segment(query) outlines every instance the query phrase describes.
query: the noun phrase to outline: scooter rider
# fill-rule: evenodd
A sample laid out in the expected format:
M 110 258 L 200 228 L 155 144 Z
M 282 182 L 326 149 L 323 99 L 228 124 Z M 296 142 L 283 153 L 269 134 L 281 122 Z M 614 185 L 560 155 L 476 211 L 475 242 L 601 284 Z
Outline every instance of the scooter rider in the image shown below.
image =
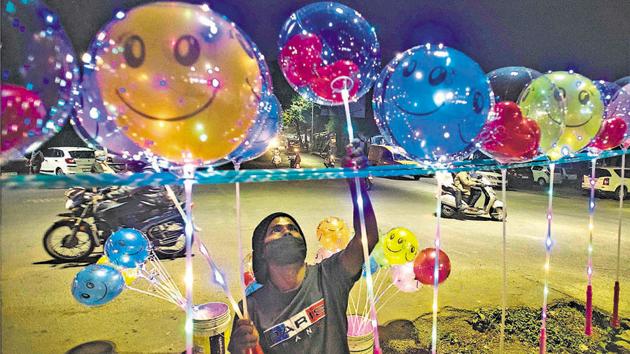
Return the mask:
M 474 208 L 474 206 L 480 197 L 482 193 L 480 189 L 475 187 L 481 186 L 481 183 L 477 180 L 471 177 L 467 171 L 461 171 L 456 174 L 454 182 L 455 189 L 460 191 L 466 199 L 467 203 L 470 208 Z M 459 205 L 457 209 L 461 208 L 461 200 Z

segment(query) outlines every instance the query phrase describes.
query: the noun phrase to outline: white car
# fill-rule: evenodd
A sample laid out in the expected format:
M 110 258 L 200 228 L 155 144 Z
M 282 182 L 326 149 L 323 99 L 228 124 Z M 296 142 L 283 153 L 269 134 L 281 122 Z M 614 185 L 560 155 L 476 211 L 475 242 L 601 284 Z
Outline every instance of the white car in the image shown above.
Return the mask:
M 544 186 L 549 184 L 550 176 L 550 172 L 548 166 L 533 166 L 531 167 L 533 182 L 538 184 L 540 186 Z M 563 174 L 561 168 L 556 168 L 554 171 L 554 184 L 562 183 L 563 179 Z
M 618 198 L 621 191 L 621 168 L 615 167 L 602 167 L 596 168 L 595 175 L 596 182 L 595 183 L 595 194 L 602 196 L 607 196 L 613 198 Z M 627 197 L 628 189 L 630 186 L 630 168 L 626 168 L 624 173 L 626 177 L 624 180 L 624 198 Z M 590 190 L 590 182 L 589 184 L 590 175 L 584 175 L 582 181 L 582 190 Z
M 93 149 L 78 147 L 54 147 L 43 150 L 44 159 L 41 166 L 40 173 L 45 174 L 51 174 L 60 175 L 82 173 L 91 173 L 95 160 L 95 152 Z

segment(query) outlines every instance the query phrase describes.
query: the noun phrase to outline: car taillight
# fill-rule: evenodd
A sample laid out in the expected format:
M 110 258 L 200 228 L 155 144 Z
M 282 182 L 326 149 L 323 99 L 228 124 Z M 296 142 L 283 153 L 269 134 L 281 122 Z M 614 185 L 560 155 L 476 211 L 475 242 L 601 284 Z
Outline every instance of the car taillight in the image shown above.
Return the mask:
M 603 182 L 602 184 L 606 186 L 608 186 L 610 182 L 609 178 L 605 178 L 604 177 Z
M 76 163 L 74 159 L 72 158 L 67 158 L 66 157 L 65 162 L 69 164 L 74 164 Z

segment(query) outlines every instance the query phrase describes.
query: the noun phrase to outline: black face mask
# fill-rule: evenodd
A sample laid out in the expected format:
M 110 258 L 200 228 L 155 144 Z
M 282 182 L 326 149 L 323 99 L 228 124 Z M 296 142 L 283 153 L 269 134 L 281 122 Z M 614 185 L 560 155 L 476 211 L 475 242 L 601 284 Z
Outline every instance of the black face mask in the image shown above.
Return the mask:
M 286 235 L 282 237 L 271 241 L 265 245 L 264 256 L 267 262 L 279 265 L 286 265 L 290 264 L 301 263 L 305 260 L 307 251 L 305 242 L 303 238 L 297 238 L 290 235 Z

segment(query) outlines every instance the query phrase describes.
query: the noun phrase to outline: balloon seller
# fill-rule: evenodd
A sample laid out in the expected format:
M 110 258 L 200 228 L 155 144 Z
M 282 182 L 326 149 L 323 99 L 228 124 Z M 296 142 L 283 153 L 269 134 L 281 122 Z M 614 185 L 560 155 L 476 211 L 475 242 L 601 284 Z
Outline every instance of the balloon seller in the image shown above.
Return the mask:
M 266 354 L 287 353 L 348 353 L 346 312 L 349 293 L 355 282 L 360 278 L 363 262 L 359 214 L 354 178 L 348 180 L 353 202 L 354 227 L 357 232 L 346 248 L 316 265 L 305 265 L 307 251 L 305 237 L 297 221 L 290 215 L 280 212 L 265 217 L 254 230 L 252 242 L 253 250 L 253 268 L 256 281 L 264 285 L 249 295 L 247 302 L 251 320 L 235 319 L 229 347 L 231 353 L 240 354 L 259 345 Z M 365 185 L 361 182 L 361 192 L 363 200 L 369 250 L 373 249 L 378 240 L 377 222 Z M 367 164 L 361 144 L 357 140 L 348 147 L 348 153 L 344 163 L 345 167 L 361 168 Z

